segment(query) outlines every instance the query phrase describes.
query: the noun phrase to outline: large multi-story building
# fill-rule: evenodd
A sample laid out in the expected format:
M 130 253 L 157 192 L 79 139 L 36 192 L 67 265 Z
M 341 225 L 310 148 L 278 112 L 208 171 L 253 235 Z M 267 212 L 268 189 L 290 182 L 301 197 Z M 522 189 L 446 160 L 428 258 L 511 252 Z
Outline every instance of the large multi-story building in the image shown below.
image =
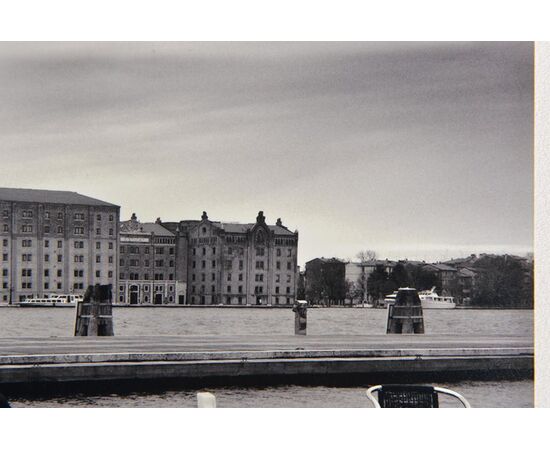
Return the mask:
M 162 224 L 176 235 L 176 251 L 178 258 L 177 270 L 179 279 L 187 282 L 187 293 L 188 303 L 207 305 L 211 304 L 252 305 L 292 305 L 296 299 L 298 272 L 297 259 L 298 231 L 293 232 L 283 225 L 280 218 L 274 225 L 268 225 L 261 210 L 255 222 L 246 224 L 211 221 L 205 211 L 200 220 L 187 220 Z
M 140 223 L 134 213 L 129 221 L 120 222 L 120 261 L 119 284 L 118 291 L 115 301 L 120 303 L 137 304 L 185 304 L 186 282 L 178 276 L 177 268 L 176 235 L 160 224 L 160 219 L 153 223 Z
M 115 289 L 118 276 L 118 232 L 120 207 L 116 205 L 82 195 L 75 192 L 26 189 L 0 188 L 0 241 L 1 247 L 0 270 L 0 302 L 16 303 L 30 297 L 42 297 L 58 294 L 83 294 L 88 286 L 96 283 L 113 285 Z

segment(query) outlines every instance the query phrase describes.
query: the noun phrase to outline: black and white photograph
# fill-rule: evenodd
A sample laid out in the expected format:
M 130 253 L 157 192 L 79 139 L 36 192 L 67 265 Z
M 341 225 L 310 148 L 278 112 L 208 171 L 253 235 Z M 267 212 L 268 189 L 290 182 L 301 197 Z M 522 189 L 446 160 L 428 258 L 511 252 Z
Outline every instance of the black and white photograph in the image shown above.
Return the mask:
M 534 408 L 534 42 L 517 41 L 354 41 L 4 42 L 0 46 L 0 407 L 25 408 Z

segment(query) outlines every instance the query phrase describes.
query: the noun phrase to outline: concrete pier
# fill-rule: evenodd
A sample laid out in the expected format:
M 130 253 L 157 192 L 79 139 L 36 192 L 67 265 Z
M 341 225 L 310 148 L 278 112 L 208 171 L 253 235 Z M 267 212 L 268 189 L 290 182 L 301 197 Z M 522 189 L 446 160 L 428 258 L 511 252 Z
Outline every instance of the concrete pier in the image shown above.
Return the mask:
M 460 379 L 493 378 L 516 374 L 531 375 L 533 368 L 533 339 L 529 336 L 376 335 L 372 336 L 209 336 L 90 337 L 58 338 L 0 338 L 0 390 L 5 392 L 30 389 L 37 384 L 103 383 L 116 391 L 120 382 L 136 382 L 156 384 L 163 380 L 177 380 L 179 384 L 244 384 L 264 379 L 271 383 L 297 382 L 311 384 L 327 383 L 337 379 L 358 380 L 363 383 L 402 379 L 408 380 L 415 376 Z

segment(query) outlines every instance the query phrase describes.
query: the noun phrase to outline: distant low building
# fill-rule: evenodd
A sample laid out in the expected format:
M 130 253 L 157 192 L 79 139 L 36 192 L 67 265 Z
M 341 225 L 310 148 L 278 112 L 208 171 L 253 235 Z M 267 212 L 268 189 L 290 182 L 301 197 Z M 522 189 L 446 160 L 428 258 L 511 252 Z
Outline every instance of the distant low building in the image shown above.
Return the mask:
M 444 297 L 446 295 L 455 296 L 459 293 L 458 290 L 458 286 L 457 269 L 449 265 L 441 263 L 434 263 L 430 264 L 423 265 L 423 269 L 429 271 L 433 271 L 438 278 L 441 289 L 441 293 Z
M 316 258 L 305 263 L 305 277 L 306 299 L 310 304 L 333 305 L 343 305 L 346 298 L 346 263 L 336 258 Z

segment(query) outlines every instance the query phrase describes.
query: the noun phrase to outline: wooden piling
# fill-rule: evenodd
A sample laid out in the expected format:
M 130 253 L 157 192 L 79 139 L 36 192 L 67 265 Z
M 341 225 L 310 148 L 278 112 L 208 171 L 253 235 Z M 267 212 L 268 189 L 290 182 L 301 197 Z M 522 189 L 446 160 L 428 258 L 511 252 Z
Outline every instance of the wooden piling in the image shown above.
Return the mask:
M 299 300 L 294 303 L 293 310 L 295 314 L 295 335 L 306 335 L 307 323 L 307 302 L 303 300 Z
M 387 328 L 387 334 L 423 334 L 424 330 L 423 313 L 420 299 L 416 289 L 408 288 L 400 288 L 396 296 L 395 304 L 388 305 Z
M 76 309 L 74 336 L 114 336 L 113 320 L 112 313 L 112 289 L 111 285 L 101 285 L 97 284 L 94 286 L 89 286 L 82 301 L 77 302 Z

